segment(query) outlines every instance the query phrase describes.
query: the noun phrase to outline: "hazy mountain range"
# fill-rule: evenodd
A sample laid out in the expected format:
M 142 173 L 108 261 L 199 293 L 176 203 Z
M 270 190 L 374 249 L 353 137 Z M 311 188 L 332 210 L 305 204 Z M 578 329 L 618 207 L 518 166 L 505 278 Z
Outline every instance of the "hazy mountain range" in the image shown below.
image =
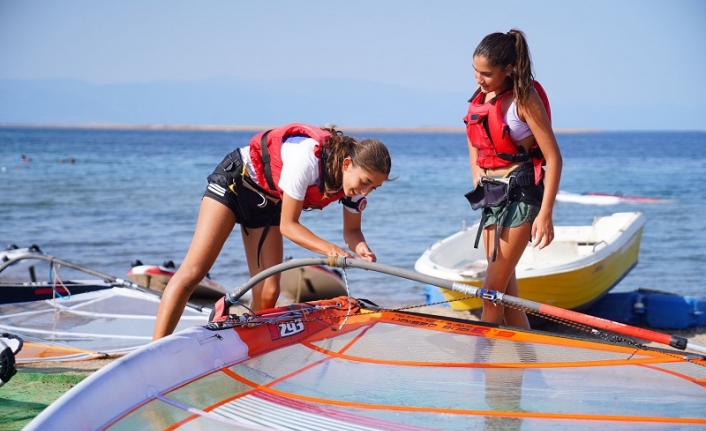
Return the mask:
M 218 79 L 198 81 L 134 83 L 100 85 L 70 79 L 2 79 L 0 83 L 0 124 L 54 124 L 69 125 L 114 124 L 138 125 L 155 124 L 180 125 L 273 125 L 296 121 L 318 124 L 331 123 L 344 127 L 419 127 L 432 126 L 461 128 L 470 92 L 434 92 L 364 81 L 307 79 L 275 81 L 239 81 L 232 79 Z M 575 105 L 553 101 L 554 127 L 558 129 L 656 130 L 703 129 L 704 122 L 692 108 L 675 106 L 618 106 L 614 105 L 596 106 Z

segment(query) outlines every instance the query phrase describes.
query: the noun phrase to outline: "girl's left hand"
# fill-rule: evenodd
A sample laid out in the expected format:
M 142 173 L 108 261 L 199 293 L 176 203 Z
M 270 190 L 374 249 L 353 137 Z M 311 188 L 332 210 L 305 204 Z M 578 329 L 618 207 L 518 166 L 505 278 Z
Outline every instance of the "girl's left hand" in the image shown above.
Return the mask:
M 372 262 L 376 262 L 376 257 L 375 253 L 371 251 L 367 245 L 363 243 L 363 244 L 358 245 L 356 248 L 356 253 L 364 260 L 366 260 Z

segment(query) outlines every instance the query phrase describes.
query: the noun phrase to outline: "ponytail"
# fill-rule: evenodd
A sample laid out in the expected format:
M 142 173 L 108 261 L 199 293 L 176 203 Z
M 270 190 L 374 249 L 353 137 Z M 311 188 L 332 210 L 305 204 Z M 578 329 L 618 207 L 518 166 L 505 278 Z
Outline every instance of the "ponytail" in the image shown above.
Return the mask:
M 533 87 L 534 77 L 532 66 L 530 51 L 523 32 L 516 29 L 511 29 L 508 33 L 514 40 L 515 53 L 516 61 L 511 76 L 513 80 L 513 89 L 518 105 L 522 107 L 529 99 L 530 93 Z
M 322 147 L 322 163 L 324 163 L 324 196 L 328 196 L 342 187 L 342 182 L 343 160 L 352 153 L 356 143 L 355 138 L 345 135 L 333 126 L 322 127 L 322 129 L 330 133 L 331 137 L 328 140 L 327 145 Z

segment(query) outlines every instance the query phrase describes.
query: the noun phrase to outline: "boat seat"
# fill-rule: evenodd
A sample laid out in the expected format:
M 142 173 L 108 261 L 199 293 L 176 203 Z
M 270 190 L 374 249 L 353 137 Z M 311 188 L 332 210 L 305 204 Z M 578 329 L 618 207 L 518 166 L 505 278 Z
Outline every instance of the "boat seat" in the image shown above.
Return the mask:
M 569 259 L 579 257 L 579 247 L 577 241 L 553 241 L 550 245 L 541 250 L 535 248 L 530 245 L 527 247 L 532 247 L 532 257 L 537 262 L 551 262 L 559 260 L 564 261 Z
M 463 277 L 481 279 L 485 277 L 487 270 L 487 260 L 483 259 L 470 262 L 465 264 L 460 267 L 459 274 Z

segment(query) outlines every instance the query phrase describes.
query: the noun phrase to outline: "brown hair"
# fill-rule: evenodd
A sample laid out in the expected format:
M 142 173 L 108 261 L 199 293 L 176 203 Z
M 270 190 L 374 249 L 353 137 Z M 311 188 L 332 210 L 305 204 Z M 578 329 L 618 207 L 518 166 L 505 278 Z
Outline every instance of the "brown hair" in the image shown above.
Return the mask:
M 513 89 L 517 102 L 520 106 L 524 105 L 528 100 L 534 81 L 530 51 L 524 33 L 517 29 L 513 29 L 506 33 L 492 33 L 483 38 L 479 45 L 476 48 L 473 55 L 485 57 L 492 66 L 503 68 L 508 66 L 512 66 L 512 72 L 510 78 L 513 83 Z
M 324 194 L 328 196 L 341 188 L 343 181 L 343 163 L 346 158 L 351 158 L 353 165 L 359 167 L 365 171 L 382 173 L 388 176 L 391 170 L 391 157 L 387 148 L 380 140 L 370 138 L 364 139 L 359 142 L 353 137 L 347 136 L 333 126 L 322 127 L 322 129 L 332 134 L 322 152 L 325 161 Z

